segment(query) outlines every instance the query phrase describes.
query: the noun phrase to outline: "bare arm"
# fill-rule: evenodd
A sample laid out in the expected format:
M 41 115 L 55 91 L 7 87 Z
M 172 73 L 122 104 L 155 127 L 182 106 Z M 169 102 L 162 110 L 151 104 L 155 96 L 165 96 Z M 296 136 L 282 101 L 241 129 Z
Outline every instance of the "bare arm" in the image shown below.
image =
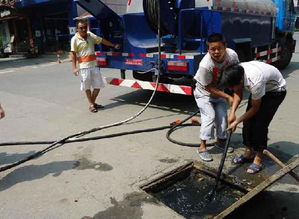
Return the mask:
M 103 38 L 101 43 L 107 46 L 112 47 L 116 49 L 120 49 L 120 45 L 118 44 L 114 44 L 107 40 L 104 39 Z
M 233 102 L 231 106 L 228 118 L 228 122 L 229 124 L 235 121 L 236 120 L 236 116 L 235 113 L 242 99 L 243 93 L 243 91 L 241 87 L 240 89 L 234 92 L 233 95 Z
M 257 100 L 252 99 L 251 102 L 251 108 L 229 125 L 228 129 L 232 129 L 230 130 L 235 131 L 238 124 L 242 122 L 247 120 L 256 114 L 260 107 L 261 103 L 261 99 L 257 99 Z
M 205 85 L 205 89 L 212 94 L 216 95 L 217 96 L 225 98 L 229 103 L 231 106 L 233 103 L 233 97 L 218 89 L 211 84 L 210 84 L 206 86 Z
M 78 73 L 77 63 L 77 59 L 76 52 L 72 51 L 71 52 L 71 57 L 73 70 L 73 74 L 77 76 L 79 72 Z

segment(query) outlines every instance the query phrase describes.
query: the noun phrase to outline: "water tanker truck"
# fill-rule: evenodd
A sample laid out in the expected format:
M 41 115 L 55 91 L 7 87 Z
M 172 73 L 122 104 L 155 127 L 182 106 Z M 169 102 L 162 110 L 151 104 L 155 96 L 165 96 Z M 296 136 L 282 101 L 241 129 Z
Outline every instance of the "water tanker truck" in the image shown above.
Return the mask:
M 293 0 L 167 0 L 128 0 L 127 13 L 118 15 L 100 0 L 73 0 L 79 5 L 94 16 L 99 30 L 97 34 L 112 42 L 121 44 L 121 50 L 116 50 L 100 45 L 96 53 L 98 64 L 101 68 L 111 68 L 121 70 L 121 79 L 108 79 L 109 84 L 148 89 L 153 86 L 153 82 L 157 73 L 154 69 L 160 66 L 160 77 L 161 91 L 191 95 L 192 91 L 189 86 L 192 79 L 197 70 L 200 61 L 207 52 L 206 39 L 211 33 L 222 33 L 225 37 L 229 48 L 233 49 L 238 53 L 240 61 L 259 60 L 272 64 L 281 69 L 285 68 L 289 64 L 293 54 L 296 42 L 293 38 L 293 32 L 295 24 L 295 13 Z M 126 79 L 127 70 L 132 70 L 135 81 Z M 160 26 L 158 21 L 160 17 Z

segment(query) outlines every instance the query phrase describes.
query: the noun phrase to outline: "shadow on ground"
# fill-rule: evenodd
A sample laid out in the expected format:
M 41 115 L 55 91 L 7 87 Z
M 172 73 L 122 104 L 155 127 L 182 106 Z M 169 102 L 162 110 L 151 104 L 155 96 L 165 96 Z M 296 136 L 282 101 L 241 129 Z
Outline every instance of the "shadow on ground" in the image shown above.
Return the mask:
M 29 151 L 29 152 L 18 154 L 8 154 L 4 152 L 1 152 L 0 155 L 0 165 L 13 163 L 25 158 L 26 157 L 27 157 L 33 154 L 34 153 L 36 152 L 34 151 Z
M 198 110 L 196 103 L 193 96 L 189 96 L 169 93 L 157 92 L 154 97 L 149 107 L 151 108 L 165 110 L 172 112 L 185 114 L 189 114 Z M 120 106 L 125 104 L 129 104 L 141 106 L 145 106 L 149 100 L 151 96 L 153 91 L 145 90 L 138 90 L 122 95 L 113 98 L 112 100 L 117 102 L 105 105 L 105 109 L 108 109 Z
M 264 191 L 259 194 L 243 205 L 238 208 L 232 213 L 225 218 L 230 219 L 253 219 L 251 218 L 260 219 L 283 219 L 281 218 L 290 219 L 295 219 L 299 214 L 298 206 L 299 198 L 298 193 L 292 192 L 278 191 L 272 192 L 274 191 Z
M 52 176 L 59 176 L 63 171 L 70 170 L 75 168 L 75 161 L 61 161 L 59 162 L 53 162 L 41 165 L 29 165 L 17 168 L 2 178 L 0 180 L 0 191 L 3 191 L 10 188 L 19 183 L 25 182 L 26 181 L 30 181 L 42 178 L 50 174 L 52 174 Z
M 282 74 L 283 75 L 285 79 L 289 77 L 290 77 L 291 74 L 295 71 L 299 69 L 299 62 L 290 62 L 290 64 L 283 70 L 281 70 Z

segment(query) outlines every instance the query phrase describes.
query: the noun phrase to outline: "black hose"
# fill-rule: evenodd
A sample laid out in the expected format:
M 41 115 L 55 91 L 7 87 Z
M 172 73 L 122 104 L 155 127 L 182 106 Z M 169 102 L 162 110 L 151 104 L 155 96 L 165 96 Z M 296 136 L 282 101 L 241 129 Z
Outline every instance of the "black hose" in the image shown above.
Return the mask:
M 214 196 L 217 190 L 217 189 L 222 172 L 224 165 L 224 164 L 226 157 L 229 145 L 232 133 L 232 130 L 229 130 L 228 135 L 228 137 L 226 141 L 225 147 L 223 152 L 222 157 L 218 170 L 217 175 L 215 180 L 215 184 L 211 192 L 209 192 L 206 198 L 206 199 L 210 201 Z
M 24 145 L 48 144 L 52 144 L 51 145 L 42 150 L 39 151 L 21 160 L 11 164 L 1 167 L 0 168 L 0 172 L 4 171 L 19 165 L 28 161 L 36 158 L 46 153 L 63 145 L 67 143 L 81 142 L 93 140 L 97 140 L 101 139 L 117 137 L 132 134 L 136 134 L 146 132 L 152 132 L 171 128 L 174 126 L 168 125 L 170 126 L 164 126 L 153 128 L 143 129 L 139 130 L 135 130 L 127 132 L 123 132 L 99 136 L 85 138 L 75 139 L 70 139 L 76 137 L 77 137 L 78 134 L 73 135 L 57 141 L 40 141 L 18 142 L 8 142 L 0 143 L 0 146 Z M 189 126 L 194 126 L 194 124 L 178 124 L 174 127 L 182 126 L 184 127 Z
M 63 145 L 66 140 L 70 138 L 74 137 L 77 135 L 74 135 L 67 137 L 63 139 L 53 142 L 51 145 L 46 148 L 35 153 L 23 159 L 8 165 L 1 167 L 0 168 L 0 172 L 10 169 L 21 164 L 38 157 L 45 153 L 50 149 L 59 144 L 59 145 Z
M 97 140 L 106 138 L 110 138 L 127 135 L 132 134 L 136 134 L 146 132 L 152 132 L 170 128 L 174 126 L 172 125 L 167 125 L 169 126 L 164 126 L 152 128 L 136 130 L 126 132 L 122 132 L 111 134 L 100 136 L 90 137 L 86 138 L 70 139 L 64 141 L 64 143 L 68 143 L 81 142 L 92 140 Z M 7 146 L 26 145 L 31 145 L 48 144 L 52 144 L 56 142 L 52 140 L 53 141 L 30 141 L 10 142 L 4 142 L 0 143 L 0 147 Z M 190 126 L 194 124 L 192 124 L 183 124 L 180 126 Z
M 199 110 L 197 111 L 183 120 L 178 124 L 174 125 L 176 126 L 171 127 L 169 131 L 167 132 L 166 137 L 170 142 L 183 146 L 196 147 L 200 146 L 199 145 L 197 142 L 197 144 L 187 143 L 175 140 L 170 137 L 170 136 L 175 130 L 180 129 L 183 125 L 183 123 L 187 121 L 198 113 L 199 113 Z M 200 124 L 197 125 L 200 126 Z

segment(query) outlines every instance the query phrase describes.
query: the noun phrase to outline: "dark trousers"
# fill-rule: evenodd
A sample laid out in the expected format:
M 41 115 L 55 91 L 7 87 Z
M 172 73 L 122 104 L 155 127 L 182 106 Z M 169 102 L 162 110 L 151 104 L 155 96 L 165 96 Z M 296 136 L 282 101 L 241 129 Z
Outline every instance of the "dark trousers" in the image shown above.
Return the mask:
M 268 127 L 279 106 L 284 99 L 286 95 L 286 91 L 281 92 L 268 92 L 263 96 L 260 108 L 256 114 L 248 120 L 243 122 L 243 128 L 242 132 L 243 138 L 243 144 L 248 147 L 252 147 L 256 151 L 261 151 L 267 148 L 268 132 Z M 248 111 L 251 106 L 251 95 L 250 95 L 246 111 Z

